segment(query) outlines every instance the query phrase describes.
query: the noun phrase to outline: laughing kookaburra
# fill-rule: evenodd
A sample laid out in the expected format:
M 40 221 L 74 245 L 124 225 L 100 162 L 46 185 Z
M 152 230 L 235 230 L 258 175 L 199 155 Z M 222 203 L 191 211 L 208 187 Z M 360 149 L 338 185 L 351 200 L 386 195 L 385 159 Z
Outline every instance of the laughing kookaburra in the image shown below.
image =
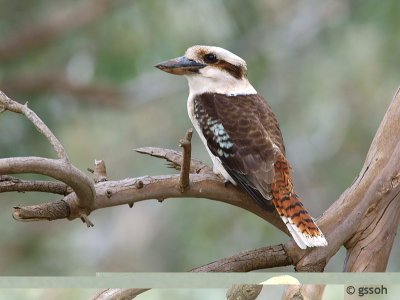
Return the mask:
M 214 172 L 223 176 L 225 180 L 230 182 L 248 193 L 257 204 L 264 209 L 271 210 L 271 201 L 299 247 L 303 249 L 307 247 L 326 246 L 327 242 L 324 236 L 311 217 L 294 191 L 292 181 L 289 164 L 285 156 L 285 148 L 278 122 L 268 103 L 257 92 L 247 79 L 247 71 L 246 62 L 236 55 L 222 48 L 209 46 L 194 46 L 189 48 L 183 56 L 160 63 L 156 67 L 166 72 L 178 75 L 184 75 L 188 81 L 190 91 L 187 104 L 189 116 L 202 141 L 205 145 L 212 160 Z

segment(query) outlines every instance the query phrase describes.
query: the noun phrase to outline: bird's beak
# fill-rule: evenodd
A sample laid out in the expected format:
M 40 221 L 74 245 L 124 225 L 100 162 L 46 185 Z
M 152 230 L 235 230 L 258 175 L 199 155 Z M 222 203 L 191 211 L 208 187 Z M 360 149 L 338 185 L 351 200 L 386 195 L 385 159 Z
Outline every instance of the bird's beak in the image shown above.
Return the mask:
M 206 64 L 200 63 L 183 56 L 165 61 L 158 64 L 155 67 L 163 71 L 173 74 L 178 75 L 182 75 L 194 73 L 198 73 L 199 69 L 203 68 L 207 65 Z

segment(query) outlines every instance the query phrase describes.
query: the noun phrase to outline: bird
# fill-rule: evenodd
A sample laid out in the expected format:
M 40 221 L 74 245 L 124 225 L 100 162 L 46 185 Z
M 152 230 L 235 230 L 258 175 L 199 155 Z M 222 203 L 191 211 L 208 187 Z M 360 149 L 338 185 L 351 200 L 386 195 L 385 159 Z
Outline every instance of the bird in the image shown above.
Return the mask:
M 263 97 L 256 91 L 247 78 L 247 64 L 242 58 L 223 48 L 214 46 L 196 45 L 187 49 L 183 56 L 161 62 L 154 67 L 166 72 L 186 77 L 189 87 L 189 94 L 187 102 L 188 115 L 194 127 L 204 144 L 213 163 L 213 172 L 223 177 L 226 183 L 231 183 L 244 191 L 263 209 L 267 210 L 276 209 L 281 218 L 297 245 L 302 249 L 309 247 L 322 247 L 327 245 L 326 239 L 302 203 L 301 199 L 294 191 L 290 165 L 286 157 L 284 143 L 279 124 L 271 107 Z

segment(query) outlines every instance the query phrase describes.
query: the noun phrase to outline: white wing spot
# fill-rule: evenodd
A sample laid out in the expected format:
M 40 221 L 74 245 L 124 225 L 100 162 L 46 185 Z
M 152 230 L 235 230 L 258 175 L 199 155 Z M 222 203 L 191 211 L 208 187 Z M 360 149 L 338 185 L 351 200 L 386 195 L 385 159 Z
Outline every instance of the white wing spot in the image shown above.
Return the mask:
M 229 149 L 233 147 L 234 145 L 230 140 L 230 138 L 228 134 L 227 134 L 223 125 L 219 123 L 215 120 L 208 119 L 206 124 L 211 125 L 210 129 L 214 134 L 214 140 L 218 143 L 219 147 L 225 149 Z M 226 157 L 228 157 L 231 155 L 227 153 L 224 153 L 222 149 L 220 150 L 222 151 L 218 150 L 218 154 L 223 155 Z

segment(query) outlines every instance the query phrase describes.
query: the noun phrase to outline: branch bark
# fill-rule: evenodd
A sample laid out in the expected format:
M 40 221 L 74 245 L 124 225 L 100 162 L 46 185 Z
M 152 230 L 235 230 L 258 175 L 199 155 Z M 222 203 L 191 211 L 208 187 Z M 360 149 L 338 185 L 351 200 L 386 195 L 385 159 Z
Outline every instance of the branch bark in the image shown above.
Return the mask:
M 240 299 L 247 300 L 254 300 L 257 298 L 261 291 L 263 287 L 262 285 L 234 285 L 230 288 L 229 288 L 226 294 L 227 300 L 236 300 Z
M 190 174 L 189 178 L 191 185 L 182 193 L 179 188 L 180 180 L 180 175 L 171 175 L 149 176 L 134 178 L 130 178 L 117 181 L 106 181 L 95 184 L 95 190 L 96 198 L 90 212 L 96 210 L 119 205 L 130 204 L 145 200 L 156 199 L 161 202 L 169 198 L 204 198 L 223 202 L 240 207 L 254 213 L 272 224 L 283 231 L 287 233 L 286 228 L 278 215 L 273 211 L 266 211 L 261 209 L 244 193 L 231 186 L 226 187 L 221 179 L 217 176 L 213 174 Z M 71 193 L 62 199 L 69 205 L 70 216 L 68 218 L 69 220 L 80 216 L 76 212 L 81 210 L 77 203 L 78 197 L 75 193 Z M 53 202 L 39 204 L 45 213 L 52 211 Z M 60 213 L 59 217 L 52 212 L 52 220 L 65 218 L 65 212 Z M 20 210 L 28 211 L 32 208 L 37 209 L 37 206 L 23 206 Z M 19 215 L 14 215 L 15 219 L 27 220 L 19 211 Z M 49 216 L 43 215 L 43 219 L 48 219 Z
M 40 174 L 52 177 L 65 183 L 73 189 L 77 196 L 75 200 L 80 212 L 84 207 L 90 209 L 93 205 L 93 200 L 95 197 L 95 192 L 93 184 L 85 174 L 65 160 L 59 160 L 37 157 L 14 157 L 12 158 L 6 158 L 0 159 L 0 174 L 34 173 Z M 82 212 L 78 213 L 80 218 Z
M 344 244 L 348 250 L 344 270 L 352 272 L 381 272 L 385 271 L 399 223 L 400 217 L 400 141 L 396 137 L 400 136 L 400 89 L 398 89 L 380 126 L 372 143 L 363 168 L 363 176 L 360 181 L 364 180 L 366 186 L 366 190 L 362 198 L 363 207 L 366 207 L 365 213 L 359 220 L 359 225 L 353 236 Z
M 49 181 L 34 180 L 32 181 L 26 180 L 22 180 L 18 178 L 12 176 L 4 175 L 0 175 L 0 192 L 18 192 L 22 191 L 27 192 L 33 191 L 37 192 L 41 192 L 59 194 L 64 196 L 74 191 L 65 184 L 65 183 Z
M 129 300 L 133 299 L 138 295 L 150 289 L 118 289 L 114 288 L 116 289 L 105 289 L 98 292 L 91 300 Z
M 183 149 L 182 161 L 181 165 L 180 180 L 179 186 L 182 193 L 188 188 L 189 184 L 189 177 L 191 158 L 191 142 L 193 131 L 192 129 L 188 129 L 186 133 L 185 137 L 186 138 L 181 140 L 179 144 Z
M 241 252 L 237 254 L 205 265 L 191 270 L 191 272 L 248 272 L 254 270 L 264 269 L 285 266 L 292 265 L 291 258 L 287 254 L 282 244 L 275 246 L 264 247 L 260 248 Z

